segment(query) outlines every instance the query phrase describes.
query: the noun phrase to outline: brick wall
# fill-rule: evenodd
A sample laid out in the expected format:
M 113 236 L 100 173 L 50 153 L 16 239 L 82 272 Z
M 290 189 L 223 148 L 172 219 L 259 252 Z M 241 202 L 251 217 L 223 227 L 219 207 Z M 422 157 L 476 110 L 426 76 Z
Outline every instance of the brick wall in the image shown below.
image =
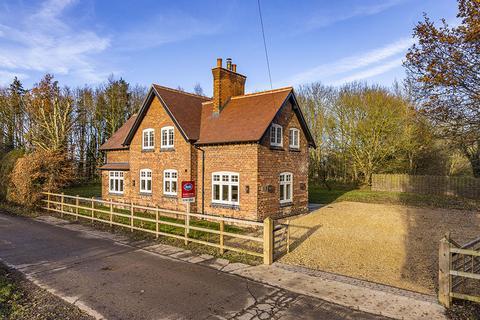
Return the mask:
M 283 128 L 283 147 L 272 149 L 270 145 L 269 129 L 263 138 L 259 146 L 259 154 L 258 171 L 259 179 L 258 183 L 259 197 L 258 213 L 261 219 L 267 216 L 278 217 L 287 216 L 306 212 L 308 208 L 308 143 L 290 103 L 287 103 L 274 120 L 273 123 L 280 124 Z M 284 172 L 289 172 L 293 174 L 293 201 L 292 205 L 280 206 L 279 175 Z M 299 151 L 293 151 L 289 149 L 289 128 L 295 128 L 300 129 L 300 147 Z M 272 188 L 268 191 L 269 184 Z
M 257 220 L 257 170 L 258 144 L 229 144 L 223 145 L 203 146 L 201 147 L 205 152 L 205 212 L 209 214 L 221 215 L 243 219 Z M 239 173 L 239 208 L 232 209 L 228 209 L 212 203 L 212 174 L 219 171 L 226 171 Z M 198 150 L 197 189 L 197 205 L 201 210 L 202 193 L 202 153 Z M 247 191 L 247 185 L 249 190 Z
M 291 104 L 287 103 L 273 122 L 283 126 L 283 149 L 271 149 L 268 130 L 260 143 L 231 144 L 204 146 L 200 147 L 205 151 L 205 213 L 245 219 L 262 220 L 267 216 L 280 217 L 306 212 L 308 203 L 308 143 L 302 130 L 300 130 L 300 151 L 289 150 L 289 128 L 301 128 Z M 157 205 L 163 208 L 185 211 L 185 206 L 181 200 L 181 180 L 196 180 L 197 190 L 196 203 L 192 204 L 192 211 L 201 211 L 202 197 L 202 152 L 185 140 L 179 129 L 175 127 L 174 151 L 162 151 L 160 147 L 162 126 L 176 126 L 166 112 L 158 99 L 154 98 L 152 103 L 132 140 L 129 151 L 115 151 L 107 152 L 108 162 L 130 162 L 130 171 L 125 172 L 124 196 L 108 194 L 108 171 L 102 172 L 102 198 L 118 201 L 131 201 L 145 205 Z M 212 203 L 212 173 L 220 171 L 235 172 L 239 174 L 239 195 L 240 203 L 238 207 L 226 207 Z M 280 206 L 279 183 L 279 175 L 283 172 L 291 172 L 293 176 L 293 204 Z M 164 169 L 175 169 L 178 173 L 178 197 L 172 197 L 163 195 L 163 173 Z M 152 169 L 152 195 L 140 194 L 140 169 Z M 155 147 L 153 151 L 142 151 L 142 129 L 155 128 Z
M 157 205 L 163 208 L 185 211 L 187 206 L 181 202 L 181 180 L 192 180 L 192 151 L 193 147 L 185 139 L 163 107 L 156 96 L 152 102 L 150 107 L 133 138 L 130 146 L 129 155 L 130 170 L 128 176 L 129 182 L 125 184 L 124 198 L 142 205 Z M 172 169 L 177 170 L 178 176 L 177 197 L 173 196 L 168 196 L 163 194 L 163 171 L 167 169 Z M 161 150 L 161 128 L 165 126 L 174 126 L 174 150 Z M 140 169 L 148 169 L 152 170 L 152 195 L 140 194 Z M 155 146 L 153 150 L 142 150 L 142 130 L 152 127 L 155 131 L 154 142 Z M 122 196 L 112 195 L 104 198 L 113 198 L 118 200 Z M 108 190 L 108 179 L 107 181 L 107 192 Z M 192 206 L 193 211 L 196 206 Z

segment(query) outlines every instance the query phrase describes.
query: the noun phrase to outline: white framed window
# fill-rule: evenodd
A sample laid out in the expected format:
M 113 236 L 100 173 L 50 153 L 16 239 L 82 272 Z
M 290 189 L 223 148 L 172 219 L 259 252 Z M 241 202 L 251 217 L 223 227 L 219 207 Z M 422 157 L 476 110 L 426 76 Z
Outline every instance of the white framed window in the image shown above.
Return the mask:
M 142 149 L 145 150 L 149 150 L 154 149 L 154 129 L 150 128 L 146 129 L 145 128 L 142 132 Z
M 234 172 L 214 172 L 212 175 L 212 203 L 226 204 L 231 205 L 239 205 L 239 174 Z
M 109 171 L 109 192 L 112 193 L 119 194 L 123 194 L 124 192 L 124 172 L 122 171 Z
M 298 149 L 300 147 L 300 143 L 299 141 L 300 137 L 300 133 L 299 129 L 294 128 L 290 128 L 292 129 L 289 129 L 289 147 L 292 148 Z
M 282 126 L 281 126 L 277 124 L 273 124 L 271 125 L 270 134 L 270 145 L 273 146 L 277 146 L 282 147 L 283 145 L 283 141 L 282 136 L 283 138 Z
M 162 127 L 161 130 L 161 148 L 173 148 L 174 146 L 174 127 L 172 126 L 168 126 L 166 127 Z
M 287 203 L 292 202 L 292 195 L 293 177 L 292 173 L 286 172 L 280 174 L 279 178 L 280 194 L 280 203 Z
M 141 170 L 140 171 L 140 192 L 143 193 L 152 193 L 152 170 L 148 169 L 143 169 Z
M 163 183 L 163 193 L 166 195 L 177 195 L 178 178 L 178 174 L 176 170 L 168 169 L 170 170 L 164 170 Z

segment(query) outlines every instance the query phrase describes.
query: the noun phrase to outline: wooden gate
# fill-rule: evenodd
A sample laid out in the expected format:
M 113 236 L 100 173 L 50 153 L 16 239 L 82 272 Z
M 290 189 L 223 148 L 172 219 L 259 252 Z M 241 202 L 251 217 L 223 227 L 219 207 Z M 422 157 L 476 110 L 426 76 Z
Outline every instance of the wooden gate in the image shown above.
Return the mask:
M 449 233 L 440 241 L 439 258 L 439 302 L 447 308 L 451 306 L 452 298 L 471 301 L 480 303 L 480 291 L 477 290 L 480 288 L 480 237 L 464 245 L 460 245 L 450 238 Z

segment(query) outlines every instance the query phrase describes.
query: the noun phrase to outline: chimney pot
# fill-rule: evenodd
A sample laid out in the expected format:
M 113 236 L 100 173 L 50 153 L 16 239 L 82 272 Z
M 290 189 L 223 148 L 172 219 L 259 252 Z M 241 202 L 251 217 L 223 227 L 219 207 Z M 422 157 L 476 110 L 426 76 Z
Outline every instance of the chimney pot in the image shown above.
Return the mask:
M 222 58 L 217 58 L 217 67 L 222 67 Z
M 232 60 L 231 58 L 227 58 L 227 70 L 232 70 Z
M 236 72 L 236 69 L 237 65 L 236 64 L 232 64 L 232 71 L 235 72 Z

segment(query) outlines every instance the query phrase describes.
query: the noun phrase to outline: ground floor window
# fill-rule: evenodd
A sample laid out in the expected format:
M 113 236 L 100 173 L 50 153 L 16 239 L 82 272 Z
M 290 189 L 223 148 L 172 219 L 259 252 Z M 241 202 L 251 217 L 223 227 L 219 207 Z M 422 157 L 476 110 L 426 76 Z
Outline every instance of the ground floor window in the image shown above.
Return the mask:
M 177 184 L 178 175 L 176 170 L 165 170 L 164 173 L 164 194 L 167 195 L 177 195 L 177 188 L 178 182 Z
M 123 171 L 110 171 L 108 174 L 109 179 L 108 182 L 108 191 L 111 193 L 115 193 L 122 194 L 123 192 Z
M 145 193 L 152 193 L 152 171 L 149 169 L 143 169 L 141 170 L 140 171 L 140 192 Z
M 281 173 L 280 176 L 280 203 L 285 203 L 292 202 L 292 187 L 293 177 L 292 173 L 291 173 L 285 172 L 287 173 Z
M 214 172 L 212 175 L 212 202 L 215 203 L 235 205 L 239 205 L 239 174 L 232 172 Z

